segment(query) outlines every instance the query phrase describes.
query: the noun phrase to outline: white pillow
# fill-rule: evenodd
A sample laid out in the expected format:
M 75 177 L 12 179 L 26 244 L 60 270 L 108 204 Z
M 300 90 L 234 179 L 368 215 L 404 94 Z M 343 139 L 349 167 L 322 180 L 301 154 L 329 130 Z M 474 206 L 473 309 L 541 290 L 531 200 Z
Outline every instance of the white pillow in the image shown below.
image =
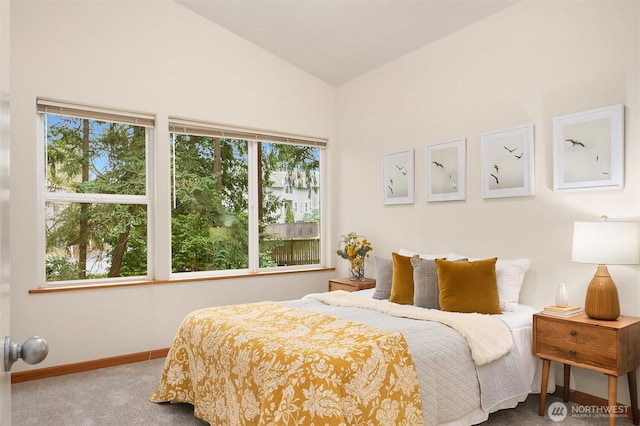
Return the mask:
M 407 249 L 401 248 L 396 252 L 400 255 L 408 257 L 412 257 L 417 254 L 413 251 Z
M 529 259 L 523 258 L 510 260 L 497 258 L 496 267 L 496 275 L 501 309 L 504 311 L 518 311 L 519 295 L 526 273 L 530 267 L 530 263 Z M 447 260 L 456 260 L 467 257 L 451 253 L 447 255 Z M 474 258 L 468 257 L 469 261 L 479 260 L 481 258 Z
M 438 258 L 445 258 L 445 255 L 433 254 L 424 254 L 412 251 L 407 249 L 401 248 L 396 252 L 400 255 L 408 257 L 412 257 L 417 256 L 422 259 L 430 260 L 434 260 Z
M 480 259 L 478 258 L 471 258 L 467 256 L 461 255 L 454 253 L 450 253 L 446 255 L 446 260 L 453 260 L 451 261 L 459 260 L 465 258 L 469 260 L 469 261 L 478 260 Z
M 530 263 L 529 259 L 523 258 L 511 260 L 503 260 L 499 259 L 496 263 L 496 274 L 501 305 L 502 310 L 507 311 L 518 311 L 519 295 L 526 273 L 530 267 Z

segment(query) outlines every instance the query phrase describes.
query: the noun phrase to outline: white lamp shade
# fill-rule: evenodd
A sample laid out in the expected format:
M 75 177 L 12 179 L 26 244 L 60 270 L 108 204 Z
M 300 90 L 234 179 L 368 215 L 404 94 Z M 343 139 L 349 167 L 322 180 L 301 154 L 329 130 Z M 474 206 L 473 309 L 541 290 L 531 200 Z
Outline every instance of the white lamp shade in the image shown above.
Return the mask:
M 638 228 L 636 222 L 615 222 L 602 221 L 598 222 L 574 222 L 572 261 L 582 263 L 589 263 L 605 265 L 636 264 L 640 262 L 638 243 Z

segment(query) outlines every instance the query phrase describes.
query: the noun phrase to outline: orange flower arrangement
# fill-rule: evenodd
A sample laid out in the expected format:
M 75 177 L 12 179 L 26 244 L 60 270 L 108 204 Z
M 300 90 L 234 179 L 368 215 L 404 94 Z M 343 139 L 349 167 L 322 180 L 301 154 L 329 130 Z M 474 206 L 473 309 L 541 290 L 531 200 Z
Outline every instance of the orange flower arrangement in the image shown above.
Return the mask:
M 357 281 L 360 281 L 364 279 L 364 259 L 370 257 L 369 252 L 373 250 L 373 247 L 370 241 L 354 232 L 351 232 L 346 235 L 340 235 L 340 245 L 336 253 L 344 259 L 350 260 L 350 279 Z

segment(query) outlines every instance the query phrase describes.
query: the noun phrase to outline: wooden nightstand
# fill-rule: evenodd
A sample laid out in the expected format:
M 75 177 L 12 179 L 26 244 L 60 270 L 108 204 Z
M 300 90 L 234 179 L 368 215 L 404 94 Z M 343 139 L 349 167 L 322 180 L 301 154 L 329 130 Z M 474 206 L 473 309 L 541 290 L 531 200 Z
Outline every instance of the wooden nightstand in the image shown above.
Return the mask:
M 564 363 L 564 401 L 568 402 L 570 367 L 575 366 L 601 372 L 608 376 L 608 407 L 614 407 L 617 403 L 617 378 L 626 373 L 629 385 L 633 424 L 638 424 L 638 416 L 636 368 L 640 365 L 640 318 L 623 316 L 614 321 L 593 320 L 584 314 L 568 317 L 560 317 L 540 313 L 533 315 L 533 347 L 534 355 L 540 357 L 543 362 L 539 415 L 544 416 L 546 393 L 551 361 Z M 611 408 L 608 425 L 615 425 L 615 411 Z
M 328 285 L 328 291 L 340 290 L 351 291 L 355 291 L 374 288 L 376 283 L 375 279 L 366 278 L 362 281 L 352 281 L 347 278 L 337 278 L 333 279 L 330 279 Z

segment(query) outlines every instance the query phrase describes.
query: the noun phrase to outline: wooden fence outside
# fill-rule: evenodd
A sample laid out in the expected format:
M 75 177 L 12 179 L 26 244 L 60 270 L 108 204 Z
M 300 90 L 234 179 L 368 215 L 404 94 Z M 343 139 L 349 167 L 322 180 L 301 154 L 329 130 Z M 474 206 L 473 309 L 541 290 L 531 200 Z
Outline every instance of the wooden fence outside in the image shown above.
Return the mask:
M 267 225 L 265 232 L 275 238 L 288 239 L 311 239 L 319 237 L 320 229 L 320 222 L 298 222 L 296 223 L 276 223 Z
M 320 242 L 318 238 L 313 238 L 311 239 L 290 239 L 282 240 L 283 245 L 273 248 L 271 254 L 271 258 L 280 266 L 303 265 L 316 264 L 320 263 Z

